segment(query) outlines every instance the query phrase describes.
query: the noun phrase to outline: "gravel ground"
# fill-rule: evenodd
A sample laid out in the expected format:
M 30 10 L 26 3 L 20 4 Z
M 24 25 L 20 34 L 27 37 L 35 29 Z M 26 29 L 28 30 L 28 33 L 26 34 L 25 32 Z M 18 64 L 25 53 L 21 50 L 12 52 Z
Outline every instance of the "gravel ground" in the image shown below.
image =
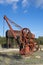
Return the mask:
M 18 54 L 13 52 L 11 53 L 0 53 L 0 65 L 25 65 L 23 64 L 28 65 L 32 65 L 30 64 L 35 65 L 39 65 L 37 64 L 42 65 L 43 65 L 43 52 L 42 51 L 39 51 L 35 52 L 30 56 L 27 57 L 21 56 Z

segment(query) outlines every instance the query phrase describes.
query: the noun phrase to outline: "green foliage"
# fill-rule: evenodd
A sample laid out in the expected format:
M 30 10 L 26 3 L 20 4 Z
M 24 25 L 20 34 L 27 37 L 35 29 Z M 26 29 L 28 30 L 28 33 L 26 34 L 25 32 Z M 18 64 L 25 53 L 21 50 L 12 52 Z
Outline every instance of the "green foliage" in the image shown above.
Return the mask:
M 42 37 L 38 37 L 39 44 L 43 45 L 43 37 L 41 36 Z
M 43 36 L 39 36 L 41 37 L 35 38 L 35 42 L 36 42 L 41 45 L 43 45 Z M 6 38 L 4 37 L 0 37 L 0 44 L 6 44 Z M 14 39 L 10 39 L 12 43 L 12 45 L 17 46 L 17 41 Z
M 11 44 L 12 48 L 15 47 L 17 47 L 17 42 L 14 38 L 10 38 L 9 40 Z
M 6 38 L 4 37 L 0 37 L 0 44 L 5 44 L 6 42 Z
M 38 44 L 43 45 L 43 37 L 41 36 L 37 38 L 35 38 L 35 40 Z

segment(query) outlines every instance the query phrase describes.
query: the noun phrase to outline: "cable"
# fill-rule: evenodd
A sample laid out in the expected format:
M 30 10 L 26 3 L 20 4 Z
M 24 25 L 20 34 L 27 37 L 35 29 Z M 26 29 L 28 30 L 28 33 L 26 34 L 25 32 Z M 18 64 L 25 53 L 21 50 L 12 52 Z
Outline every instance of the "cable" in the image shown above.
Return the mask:
M 9 19 L 8 18 L 9 22 L 12 22 L 10 23 L 14 24 L 14 26 L 20 29 L 22 29 L 22 27 Z
M 4 36 L 4 26 L 5 22 L 4 24 L 4 18 L 3 21 L 3 38 Z

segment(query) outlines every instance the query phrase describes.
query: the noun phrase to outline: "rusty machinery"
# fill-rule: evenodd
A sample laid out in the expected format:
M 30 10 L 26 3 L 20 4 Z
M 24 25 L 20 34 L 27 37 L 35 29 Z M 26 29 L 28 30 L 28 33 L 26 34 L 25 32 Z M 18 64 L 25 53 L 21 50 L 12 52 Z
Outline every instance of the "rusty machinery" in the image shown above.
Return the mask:
M 17 40 L 19 36 L 19 45 L 18 43 L 19 47 L 21 56 L 22 55 L 26 55 L 31 54 L 35 51 L 37 51 L 39 47 L 37 43 L 35 41 L 34 43 L 35 35 L 31 33 L 31 31 L 27 28 L 23 28 L 15 23 L 13 22 L 11 23 L 14 23 L 16 27 L 18 27 L 22 30 L 18 31 L 20 30 L 13 30 L 13 28 L 11 26 L 9 21 L 12 21 L 10 19 L 5 16 L 4 17 L 4 18 L 6 21 L 10 29 L 10 30 L 7 31 L 7 36 L 11 36 L 12 35 L 13 36 L 15 40 Z M 8 33 L 9 33 L 9 34 L 8 35 Z M 16 44 L 16 43 L 15 42 L 15 44 Z

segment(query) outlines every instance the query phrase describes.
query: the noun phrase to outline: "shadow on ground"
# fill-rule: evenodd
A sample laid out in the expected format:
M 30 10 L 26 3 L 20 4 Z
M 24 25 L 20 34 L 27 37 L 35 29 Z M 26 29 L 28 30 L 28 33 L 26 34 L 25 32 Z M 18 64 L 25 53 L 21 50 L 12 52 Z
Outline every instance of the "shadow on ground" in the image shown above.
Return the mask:
M 0 58 L 2 55 L 3 58 L 7 58 L 19 60 L 22 59 L 21 55 L 13 54 L 12 55 L 4 54 L 0 53 Z

